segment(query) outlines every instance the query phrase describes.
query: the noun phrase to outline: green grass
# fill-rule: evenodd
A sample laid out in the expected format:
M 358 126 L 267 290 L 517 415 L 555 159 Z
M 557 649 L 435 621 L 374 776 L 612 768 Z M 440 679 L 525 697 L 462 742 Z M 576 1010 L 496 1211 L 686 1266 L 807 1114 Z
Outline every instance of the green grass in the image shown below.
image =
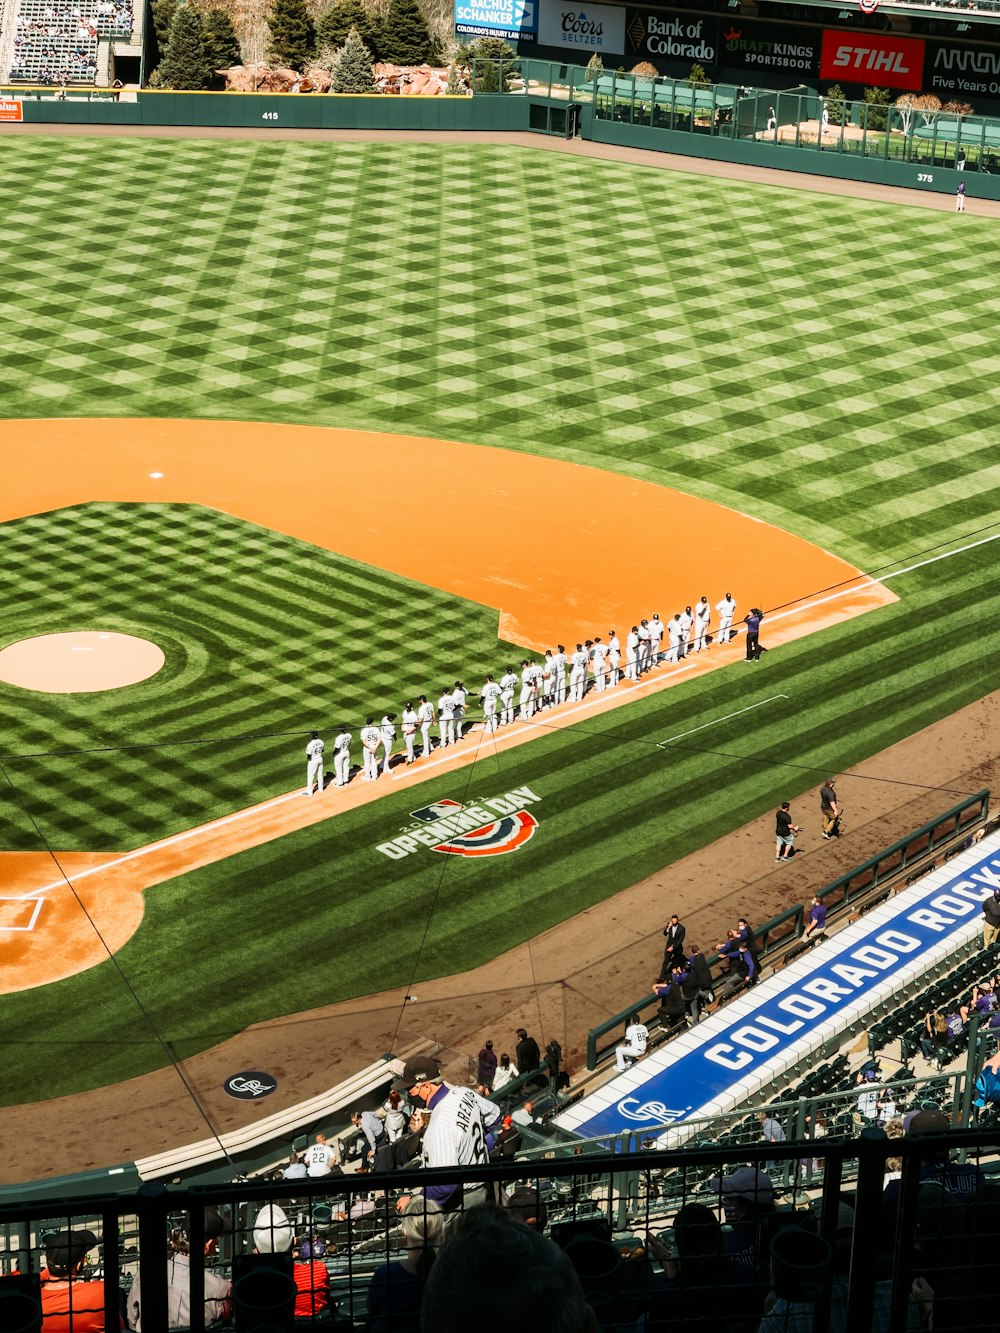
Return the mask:
M 1000 297 L 980 278 L 993 222 L 497 147 L 21 139 L 4 142 L 17 223 L 0 263 L 8 315 L 0 349 L 6 415 L 170 415 L 326 423 L 459 438 L 591 464 L 678 487 L 762 516 L 872 570 L 907 560 L 996 522 L 998 408 L 993 331 Z M 142 929 L 110 965 L 1 1002 L 11 1102 L 116 1080 L 165 1062 L 138 1016 L 124 975 L 173 1052 L 186 1056 L 252 1021 L 475 965 L 999 685 L 998 545 L 989 545 L 903 576 L 892 585 L 902 601 L 777 652 L 151 890 Z M 38 846 L 28 809 L 45 839 L 80 846 L 91 826 L 125 845 L 299 781 L 301 738 L 320 710 L 398 704 L 402 683 L 425 678 L 424 661 L 453 677 L 496 662 L 495 613 L 464 607 L 468 631 L 479 646 L 453 665 L 445 645 L 455 642 L 451 600 L 429 591 L 418 675 L 397 651 L 324 652 L 327 622 L 315 614 L 361 578 L 392 605 L 393 579 L 214 514 L 237 550 L 254 555 L 221 569 L 220 547 L 183 510 L 141 511 L 167 526 L 140 560 L 131 547 L 117 565 L 108 551 L 130 540 L 138 507 L 87 508 L 0 528 L 23 561 L 0 609 L 0 638 L 64 624 L 80 600 L 135 588 L 113 627 L 169 632 L 199 655 L 197 707 L 185 688 L 156 695 L 155 680 L 104 701 L 13 708 L 4 696 L 6 754 L 95 739 L 110 749 L 102 759 L 8 762 L 7 846 Z M 374 849 L 427 800 L 495 795 L 530 784 L 541 796 L 535 838 L 516 855 L 475 863 L 423 853 L 390 862 Z M 743 725 L 694 735 L 667 753 L 653 742 L 780 692 L 790 697 L 749 714 Z M 105 545 L 92 559 L 43 537 L 46 522 L 94 524 Z M 201 620 L 152 594 L 142 569 L 205 594 Z M 518 559 L 544 562 L 544 533 L 517 534 Z M 224 755 L 165 744 L 207 734 L 228 738 Z M 139 739 L 163 744 L 141 767 L 115 748 Z M 271 569 L 269 551 L 296 573 L 254 582 L 247 565 Z M 606 517 L 605 542 L 628 540 L 627 514 Z M 253 601 L 235 629 L 224 612 L 231 592 Z M 233 693 L 234 662 L 254 689 Z
M 305 781 L 304 747 L 311 727 L 323 729 L 332 747 L 334 726 L 346 722 L 355 734 L 367 715 L 396 711 L 423 692 L 434 699 L 462 671 L 480 680 L 505 657 L 509 646 L 497 640 L 497 612 L 196 505 L 92 504 L 0 525 L 0 562 L 10 581 L 0 624 L 0 646 L 38 634 L 89 628 L 148 636 L 163 648 L 167 662 L 154 677 L 125 689 L 79 696 L 33 693 L 0 682 L 0 709 L 4 718 L 4 764 L 12 790 L 0 794 L 0 845 L 7 849 L 32 849 L 39 829 L 55 850 L 126 850 L 286 791 Z

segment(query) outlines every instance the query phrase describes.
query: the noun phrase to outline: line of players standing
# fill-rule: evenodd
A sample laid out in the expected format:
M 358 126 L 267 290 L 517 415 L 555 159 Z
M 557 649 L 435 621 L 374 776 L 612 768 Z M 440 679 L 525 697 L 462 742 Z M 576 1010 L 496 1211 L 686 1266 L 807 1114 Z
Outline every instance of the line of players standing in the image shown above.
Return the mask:
M 623 648 L 614 628 L 605 642 L 599 635 L 578 644 L 570 655 L 561 643 L 555 652 L 547 650 L 542 663 L 523 658 L 519 675 L 510 664 L 497 682 L 490 673 L 479 692 L 485 734 L 492 734 L 502 726 L 531 719 L 536 712 L 568 702 L 581 702 L 591 685 L 598 694 L 616 686 L 622 678 L 634 681 L 660 664 L 683 661 L 689 651 L 698 652 L 709 649 L 712 608 L 704 595 L 694 607 L 689 606 L 664 623 L 657 614 L 632 626 Z M 415 706 L 409 700 L 398 719 L 408 766 L 416 761 L 419 731 L 420 757 L 428 757 L 434 749 L 431 728 L 438 727 L 438 750 L 465 740 L 464 728 L 469 691 L 459 679 L 444 689 L 435 706 L 423 693 Z M 373 781 L 389 770 L 398 737 L 396 712 L 388 712 L 379 723 L 369 716 L 358 734 L 363 748 L 363 780 Z M 306 796 L 323 791 L 325 743 L 314 730 L 306 748 L 307 767 Z M 333 743 L 334 787 L 345 787 L 350 779 L 352 733 L 342 725 Z M 715 608 L 720 620 L 714 641 L 724 644 L 736 637 L 732 625 L 737 604 L 728 591 Z

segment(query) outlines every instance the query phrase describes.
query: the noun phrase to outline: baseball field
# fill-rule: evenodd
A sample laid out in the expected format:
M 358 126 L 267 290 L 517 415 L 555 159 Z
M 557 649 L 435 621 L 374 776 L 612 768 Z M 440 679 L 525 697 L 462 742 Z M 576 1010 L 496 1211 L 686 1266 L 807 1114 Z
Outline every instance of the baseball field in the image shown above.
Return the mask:
M 982 277 L 996 222 L 903 206 L 495 145 L 98 139 L 4 138 L 9 239 L 0 260 L 4 296 L 0 647 L 71 630 L 129 634 L 160 646 L 165 665 L 150 678 L 114 690 L 57 694 L 1 683 L 0 1028 L 5 1034 L 5 1106 L 111 1085 L 216 1045 L 255 1022 L 467 970 L 534 936 L 999 686 L 997 293 Z M 765 607 L 763 662 L 714 645 L 707 665 L 532 730 L 524 743 L 488 745 L 477 732 L 454 762 L 344 799 L 300 797 L 308 730 L 334 734 L 461 678 L 472 688 L 526 654 L 675 610 L 731 588 L 741 609 Z M 532 812 L 535 833 L 511 855 L 469 857 L 387 847 L 414 829 L 414 812 L 444 800 Z M 210 847 L 147 873 L 143 850 L 207 827 Z M 225 821 L 286 796 L 277 822 Z M 114 885 L 90 871 L 137 854 Z

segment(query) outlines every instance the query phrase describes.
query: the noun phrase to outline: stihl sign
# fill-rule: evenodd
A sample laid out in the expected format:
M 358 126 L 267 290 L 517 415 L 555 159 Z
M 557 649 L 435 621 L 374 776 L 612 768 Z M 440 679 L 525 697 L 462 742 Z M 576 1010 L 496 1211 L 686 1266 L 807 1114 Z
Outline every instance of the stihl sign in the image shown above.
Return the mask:
M 877 87 L 919 90 L 922 84 L 924 53 L 924 42 L 918 39 L 833 30 L 823 30 L 820 77 L 824 80 Z

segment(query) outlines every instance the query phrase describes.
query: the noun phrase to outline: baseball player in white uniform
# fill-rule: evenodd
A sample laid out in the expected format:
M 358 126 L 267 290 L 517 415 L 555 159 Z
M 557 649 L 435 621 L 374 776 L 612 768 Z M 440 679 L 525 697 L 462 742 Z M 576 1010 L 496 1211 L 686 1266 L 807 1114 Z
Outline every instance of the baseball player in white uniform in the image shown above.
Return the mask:
M 718 638 L 720 643 L 727 643 L 733 638 L 732 623 L 736 608 L 736 603 L 728 591 L 722 600 L 716 604 L 716 610 L 720 617 Z
M 411 765 L 415 759 L 414 749 L 419 718 L 412 706 L 412 703 L 408 701 L 405 706 L 401 716 L 401 728 L 406 750 L 406 764 Z
M 382 769 L 383 773 L 390 773 L 390 763 L 394 744 L 397 734 L 395 724 L 396 716 L 395 712 L 384 715 L 380 725 L 381 738 L 384 750 L 384 759 Z
M 533 716 L 535 704 L 535 678 L 533 665 L 525 659 L 521 664 L 522 669 L 520 678 L 521 682 L 521 688 L 519 702 L 519 720 L 528 720 Z
M 420 695 L 418 701 L 417 716 L 421 731 L 422 743 L 422 757 L 429 756 L 433 748 L 431 739 L 430 730 L 436 719 L 434 708 L 425 695 Z
M 595 636 L 592 651 L 592 657 L 595 688 L 597 692 L 604 692 L 607 682 L 607 661 L 608 651 L 607 646 L 601 640 L 600 636 Z
M 706 595 L 702 597 L 695 608 L 694 617 L 694 650 L 698 652 L 708 648 L 707 637 L 710 621 L 711 609 Z
M 323 792 L 324 778 L 324 765 L 323 756 L 325 746 L 317 731 L 313 731 L 306 748 L 307 764 L 306 796 L 312 796 L 315 787 L 319 792 Z
M 677 662 L 684 657 L 684 649 L 683 626 L 679 612 L 668 623 L 667 630 L 669 647 L 666 656 L 666 662 Z
M 544 656 L 544 662 L 542 666 L 542 691 L 539 703 L 539 707 L 550 707 L 554 705 L 555 678 L 552 666 L 552 651 L 547 649 Z
M 460 681 L 456 681 L 452 695 L 454 707 L 455 740 L 460 742 L 463 738 L 463 729 L 466 701 L 468 693 Z
M 501 703 L 500 724 L 505 725 L 514 722 L 514 695 L 518 682 L 518 676 L 514 673 L 512 665 L 508 664 L 506 670 L 499 683 Z
M 484 716 L 484 729 L 487 734 L 495 732 L 498 726 L 497 710 L 501 692 L 491 673 L 487 678 L 480 692 L 480 701 Z
M 647 1048 L 649 1037 L 648 1029 L 641 1021 L 640 1014 L 634 1013 L 631 1017 L 630 1022 L 626 1029 L 624 1044 L 617 1046 L 615 1051 L 617 1072 L 624 1072 L 628 1065 L 644 1054 Z
M 451 690 L 445 689 L 439 699 L 437 707 L 440 742 L 440 748 L 445 748 L 450 744 L 454 744 L 455 739 L 454 724 L 454 695 Z
M 341 726 L 334 742 L 334 760 L 335 786 L 340 787 L 346 786 L 349 780 L 350 769 L 351 765 L 350 750 L 352 736 L 346 727 Z
M 652 662 L 652 653 L 651 634 L 647 620 L 643 618 L 637 631 L 639 641 L 637 663 L 637 673 L 641 675 L 649 670 Z
M 694 616 L 690 605 L 685 608 L 684 612 L 680 613 L 680 621 L 682 628 L 682 642 L 683 650 L 680 655 L 682 657 L 686 656 L 691 636 L 692 627 L 694 623 Z
M 582 643 L 578 643 L 570 659 L 571 665 L 569 680 L 569 702 L 582 702 L 586 685 L 589 656 Z
M 638 652 L 639 646 L 638 627 L 634 625 L 627 637 L 626 646 L 626 669 L 625 674 L 626 678 L 633 681 L 638 679 Z
M 567 657 L 564 644 L 557 644 L 557 651 L 552 658 L 552 668 L 555 680 L 554 691 L 554 702 L 559 705 L 566 701 L 566 675 Z
M 658 666 L 660 661 L 663 637 L 665 632 L 665 627 L 658 614 L 654 613 L 649 625 L 650 633 L 651 665 Z
M 360 738 L 364 749 L 363 753 L 364 761 L 364 780 L 376 780 L 379 775 L 378 752 L 381 742 L 381 734 L 372 717 L 368 717 L 365 724 L 360 733 Z
M 620 642 L 613 628 L 609 632 L 608 648 L 609 674 L 610 687 L 614 687 L 618 684 L 620 676 L 620 665 L 621 657 Z

